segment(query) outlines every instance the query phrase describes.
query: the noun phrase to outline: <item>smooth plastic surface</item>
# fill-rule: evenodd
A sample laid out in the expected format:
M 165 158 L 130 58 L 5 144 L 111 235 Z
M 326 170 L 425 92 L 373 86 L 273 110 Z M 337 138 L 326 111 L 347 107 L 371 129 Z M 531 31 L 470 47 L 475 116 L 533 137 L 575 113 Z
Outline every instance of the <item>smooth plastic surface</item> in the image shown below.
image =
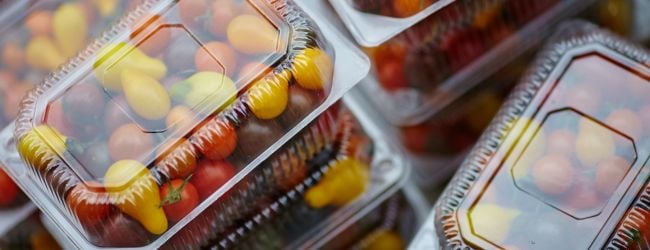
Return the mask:
M 577 22 L 565 26 L 539 57 L 537 62 L 509 99 L 454 178 L 437 206 L 435 223 L 442 247 L 449 248 L 515 248 L 538 249 L 647 249 L 647 211 L 646 201 L 649 169 L 645 166 L 650 153 L 647 133 L 649 104 L 646 97 L 650 92 L 650 53 L 607 32 L 585 23 Z
M 313 20 L 292 2 L 256 0 L 250 1 L 181 1 L 154 0 L 146 2 L 128 15 L 79 57 L 74 59 L 25 99 L 23 109 L 16 126 L 18 151 L 31 168 L 26 169 L 16 164 L 15 151 L 8 148 L 6 159 L 13 175 L 18 176 L 27 192 L 78 247 L 150 247 L 199 246 L 212 239 L 187 236 L 199 229 L 213 237 L 229 228 L 213 228 L 217 220 L 235 220 L 237 216 L 213 218 L 206 216 L 236 206 L 228 203 L 256 197 L 248 183 L 269 170 L 262 163 L 341 96 L 368 71 L 368 61 L 339 34 L 328 28 L 323 19 Z M 270 186 L 260 190 L 279 193 L 278 178 L 300 178 L 290 174 L 277 176 L 262 183 Z M 235 215 L 243 216 L 255 210 L 256 205 Z M 131 230 L 116 232 L 120 227 Z M 11 139 L 4 131 L 4 140 Z
M 364 89 L 391 123 L 399 126 L 416 125 L 424 122 L 498 70 L 525 52 L 539 44 L 552 30 L 555 25 L 562 20 L 579 12 L 594 1 L 558 0 L 483 0 L 481 1 L 456 1 L 441 9 L 399 35 L 375 47 L 366 49 L 374 65 L 373 73 L 369 80 L 373 84 L 363 84 Z
M 116 0 L 95 0 L 83 1 L 61 0 L 26 0 L 24 1 L 1 1 L 0 6 L 0 31 L 2 35 L 0 42 L 0 128 L 7 126 L 16 116 L 20 108 L 20 102 L 27 92 L 44 79 L 52 71 L 85 48 L 87 44 L 98 36 L 123 14 L 126 10 L 131 8 L 139 1 Z

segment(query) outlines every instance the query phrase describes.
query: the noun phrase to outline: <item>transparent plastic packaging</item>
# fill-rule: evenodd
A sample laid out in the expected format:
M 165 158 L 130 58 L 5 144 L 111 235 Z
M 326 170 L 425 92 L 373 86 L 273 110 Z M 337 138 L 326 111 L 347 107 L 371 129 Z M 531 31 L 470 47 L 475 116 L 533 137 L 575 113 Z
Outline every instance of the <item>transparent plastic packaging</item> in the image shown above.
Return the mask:
M 272 246 L 280 248 L 298 248 L 317 238 L 318 234 L 342 223 L 345 219 L 372 204 L 385 195 L 399 188 L 409 173 L 402 159 L 397 155 L 370 121 L 360 122 L 363 117 L 356 117 L 357 108 L 353 102 L 347 100 L 342 104 L 337 104 L 329 109 L 265 161 L 227 191 L 227 195 L 211 205 L 166 243 L 162 248 L 188 248 L 212 246 L 221 249 L 257 249 Z M 111 236 L 122 241 L 132 239 L 133 231 Z M 66 237 L 59 231 L 53 229 L 56 238 L 66 242 Z
M 0 235 L 0 249 L 48 249 L 52 250 L 63 249 L 44 226 L 43 219 L 40 212 L 34 211 L 21 221 L 9 231 Z
M 239 216 L 249 215 L 286 187 L 276 182 L 285 181 L 290 188 L 302 176 L 287 169 L 275 168 L 276 176 L 266 176 L 273 167 L 263 164 L 269 157 L 330 106 L 365 75 L 368 69 L 368 60 L 341 35 L 330 28 L 322 18 L 313 19 L 291 1 L 233 1 L 229 0 L 197 1 L 150 0 L 137 7 L 78 57 L 73 59 L 26 97 L 15 126 L 15 141 L 5 129 L 2 136 L 6 152 L 2 154 L 11 173 L 27 193 L 78 248 L 119 247 L 198 247 L 213 240 L 195 235 L 219 236 Z M 336 142 L 332 137 L 339 128 L 318 127 L 296 154 L 304 161 L 314 156 L 310 150 Z M 18 155 L 30 166 L 26 168 L 18 164 Z M 159 37 L 168 35 L 172 38 L 167 41 Z M 148 47 L 161 47 L 151 52 Z
M 435 224 L 440 245 L 445 248 L 476 248 L 603 249 L 645 249 L 649 248 L 647 193 L 649 184 L 647 176 L 649 108 L 646 96 L 650 90 L 650 52 L 585 22 L 572 22 L 563 27 L 544 51 L 513 93 L 461 167 L 437 204 Z
M 595 1 L 561 0 L 482 0 L 480 1 L 454 1 L 393 38 L 374 47 L 365 48 L 374 66 L 368 84 L 361 85 L 389 121 L 399 126 L 416 125 L 425 121 L 489 76 L 525 52 L 534 47 L 548 35 L 556 24 L 565 18 L 578 13 Z
M 0 128 L 6 127 L 16 116 L 20 108 L 20 102 L 27 92 L 40 82 L 52 71 L 85 48 L 91 40 L 98 36 L 124 13 L 126 9 L 133 8 L 138 1 L 116 0 L 94 0 L 86 1 L 64 0 L 26 0 L 24 1 L 1 1 L 0 6 L 0 31 L 3 35 L 0 40 Z
M 421 193 L 413 186 L 407 185 L 395 193 L 388 195 L 384 195 L 385 198 L 379 199 L 375 202 L 367 205 L 364 209 L 334 230 L 314 239 L 315 243 L 304 247 L 312 249 L 406 249 L 407 244 L 411 241 L 420 225 L 424 220 L 428 206 Z

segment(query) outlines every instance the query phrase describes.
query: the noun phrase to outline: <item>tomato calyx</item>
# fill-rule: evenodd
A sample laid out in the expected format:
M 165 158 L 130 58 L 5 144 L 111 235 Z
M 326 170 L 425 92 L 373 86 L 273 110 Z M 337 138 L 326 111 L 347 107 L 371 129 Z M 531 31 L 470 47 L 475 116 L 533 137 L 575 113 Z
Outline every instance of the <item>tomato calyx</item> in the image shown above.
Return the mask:
M 193 175 L 192 174 L 185 178 L 182 183 L 178 188 L 174 188 L 171 181 L 172 180 L 168 181 L 169 189 L 169 191 L 165 196 L 161 202 L 159 206 L 159 208 L 166 206 L 172 205 L 180 201 L 181 201 L 182 197 L 181 198 L 182 191 Z

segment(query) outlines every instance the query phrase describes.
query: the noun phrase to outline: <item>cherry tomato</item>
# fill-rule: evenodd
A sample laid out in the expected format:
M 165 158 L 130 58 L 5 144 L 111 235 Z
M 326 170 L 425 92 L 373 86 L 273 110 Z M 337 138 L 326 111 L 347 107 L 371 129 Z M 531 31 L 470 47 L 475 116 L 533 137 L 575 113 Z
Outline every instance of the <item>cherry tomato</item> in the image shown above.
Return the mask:
M 103 221 L 108 215 L 110 210 L 109 199 L 108 195 L 100 183 L 90 182 L 88 183 L 80 183 L 75 186 L 66 197 L 66 202 L 82 224 L 86 226 L 93 226 Z M 105 199 L 95 199 L 98 197 L 101 197 Z
M 106 219 L 101 225 L 102 228 L 100 237 L 98 240 L 102 246 L 109 247 L 135 247 L 147 245 L 153 237 L 140 223 L 123 213 L 116 213 L 113 215 Z
M 195 54 L 195 65 L 198 71 L 211 71 L 229 75 L 230 76 L 234 74 L 237 64 L 237 57 L 235 51 L 227 44 L 215 41 L 204 44 L 203 47 L 198 48 Z
M 39 10 L 31 13 L 25 20 L 25 25 L 30 31 L 33 36 L 47 36 L 51 35 L 52 31 L 52 12 L 44 10 Z
M 118 128 L 122 126 L 131 122 L 131 120 L 127 114 L 131 112 L 130 108 L 126 100 L 123 96 L 119 96 L 121 97 L 115 98 L 108 102 L 104 118 L 105 127 L 108 134 L 114 131 Z
M 0 207 L 10 205 L 14 203 L 19 194 L 19 189 L 13 181 L 4 171 L 5 170 L 0 169 Z
M 62 102 L 64 113 L 73 124 L 79 124 L 95 120 L 104 114 L 105 103 L 104 98 L 105 95 L 96 84 L 81 84 L 73 87 L 67 91 L 62 100 Z
M 599 193 L 604 197 L 609 198 L 613 193 L 625 176 L 631 166 L 629 162 L 624 159 L 617 156 L 611 156 L 600 161 L 597 166 L 596 175 L 596 188 Z
M 199 23 L 200 18 L 204 17 L 208 10 L 207 1 L 203 0 L 181 0 L 178 5 L 179 15 L 184 24 L 189 25 L 195 25 Z
M 418 13 L 420 11 L 429 6 L 431 0 L 393 0 L 393 6 L 394 14 L 398 17 L 408 17 Z
M 20 109 L 20 103 L 28 92 L 30 90 L 34 87 L 30 84 L 20 83 L 21 84 L 16 84 L 9 87 L 6 93 L 4 101 L 4 115 L 7 120 L 13 120 L 17 115 Z
M 135 124 L 131 123 L 119 127 L 111 136 L 108 143 L 109 153 L 112 159 L 116 161 L 128 159 L 135 160 L 139 160 L 146 156 L 150 153 L 154 145 L 154 140 L 152 135 L 144 132 Z
M 190 180 L 190 182 L 196 189 L 202 201 L 211 195 L 219 188 L 230 180 L 236 174 L 236 170 L 230 163 L 223 161 L 201 160 L 194 174 Z
M 48 124 L 62 133 L 68 135 L 72 135 L 71 127 L 71 123 L 65 115 L 62 107 L 61 102 L 55 102 L 48 107 L 47 113 L 47 117 L 46 119 Z
M 235 17 L 240 11 L 238 4 L 233 0 L 215 0 L 211 7 L 211 14 L 212 20 L 210 23 L 210 30 L 212 34 L 218 37 L 226 37 L 227 33 L 226 35 L 228 25 Z
M 552 154 L 560 154 L 565 156 L 570 157 L 574 155 L 575 144 L 576 142 L 576 138 L 575 134 L 570 131 L 566 129 L 559 129 L 550 134 L 547 141 L 547 151 Z
M 137 47 L 148 55 L 155 56 L 165 50 L 170 42 L 171 38 L 171 29 L 168 27 L 162 27 L 166 22 L 164 18 L 159 15 L 154 15 L 143 19 L 143 22 L 138 23 L 138 24 L 130 36 L 131 39 L 137 38 L 136 42 L 138 42 Z
M 4 46 L 2 53 L 2 59 L 4 62 L 11 70 L 18 71 L 22 70 L 26 64 L 25 55 L 25 51 L 21 48 L 20 48 L 18 44 L 13 42 L 7 42 Z
M 378 75 L 379 81 L 383 88 L 389 91 L 394 91 L 405 88 L 407 86 L 406 77 L 404 73 L 404 66 L 403 62 L 395 61 L 387 62 L 380 65 L 382 66 L 377 65 Z
M 191 138 L 192 142 L 208 159 L 217 160 L 225 159 L 233 153 L 237 145 L 237 133 L 234 127 L 230 123 L 221 121 L 211 122 L 206 124 L 206 127 L 202 128 L 195 136 Z M 207 131 L 203 135 L 201 131 Z
M 638 138 L 641 134 L 643 126 L 641 119 L 636 113 L 630 110 L 626 109 L 617 109 L 610 114 L 607 118 L 605 122 L 610 126 L 634 139 Z
M 599 91 L 595 88 L 584 84 L 579 84 L 572 88 L 567 92 L 566 98 L 566 104 L 570 107 L 580 110 L 587 113 L 592 113 L 597 111 L 601 103 L 601 95 Z
M 565 204 L 569 207 L 577 211 L 598 209 L 602 202 L 595 188 L 596 186 L 593 180 L 588 179 L 583 176 L 577 177 L 577 179 L 573 188 L 570 189 L 564 199 Z
M 198 193 L 194 186 L 186 180 L 176 179 L 162 186 L 160 194 L 161 198 L 161 205 L 168 219 L 173 223 L 180 221 L 182 219 L 194 209 L 199 203 Z
M 557 195 L 566 192 L 573 184 L 575 171 L 569 159 L 561 155 L 547 155 L 536 162 L 532 170 L 532 177 L 538 189 L 547 194 L 552 195 Z

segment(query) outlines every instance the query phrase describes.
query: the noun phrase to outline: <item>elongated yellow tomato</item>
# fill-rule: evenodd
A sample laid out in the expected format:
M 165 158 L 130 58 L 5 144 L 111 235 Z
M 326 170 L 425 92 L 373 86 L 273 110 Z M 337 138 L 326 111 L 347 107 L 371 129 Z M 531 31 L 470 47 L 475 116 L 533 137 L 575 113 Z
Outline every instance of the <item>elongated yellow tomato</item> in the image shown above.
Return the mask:
M 255 116 L 260 119 L 272 119 L 277 117 L 283 113 L 287 106 L 288 102 L 289 89 L 287 73 L 283 74 L 275 75 L 272 77 L 264 78 L 254 84 L 249 91 L 248 100 L 248 104 Z
M 38 36 L 31 39 L 27 45 L 26 50 L 26 60 L 29 65 L 37 69 L 52 71 L 65 62 L 66 58 L 59 50 L 51 39 L 47 37 L 43 36 Z
M 161 203 L 159 189 L 153 177 L 147 168 L 139 162 L 132 160 L 123 160 L 115 163 L 108 169 L 104 179 L 105 188 L 110 194 L 114 204 L 124 212 L 137 220 L 152 234 L 159 235 L 165 232 L 168 227 L 168 222 L 164 212 L 160 205 Z
M 93 69 L 96 76 L 101 81 L 104 88 L 113 91 L 118 91 L 122 90 L 122 85 L 121 80 L 122 74 L 125 69 L 141 72 L 157 80 L 163 79 L 167 72 L 167 67 L 162 61 L 148 56 L 138 48 L 126 43 L 109 44 L 100 50 L 93 66 Z
M 325 175 L 320 183 L 308 190 L 305 197 L 308 204 L 312 207 L 317 208 L 321 208 L 328 205 L 341 206 L 345 205 L 360 196 L 366 190 L 369 180 L 368 166 L 356 159 L 348 158 L 336 163 Z
M 151 120 L 157 120 L 166 117 L 171 107 L 171 101 L 169 95 L 164 87 L 155 79 L 141 72 L 128 69 L 125 69 L 122 73 L 122 80 L 123 90 L 129 105 L 137 114 L 146 119 Z
M 292 72 L 297 82 L 301 87 L 312 90 L 319 90 L 324 88 L 327 83 L 328 85 L 331 77 L 332 77 L 333 67 L 331 58 L 323 51 L 317 48 L 307 48 L 298 53 L 293 60 L 293 67 Z
M 54 153 L 60 156 L 67 150 L 66 143 L 67 137 L 63 135 L 55 129 L 46 125 L 41 125 L 32 129 L 28 132 L 19 140 L 17 145 L 19 152 L 24 159 L 32 164 L 39 169 L 47 167 L 47 162 L 39 162 L 42 160 L 48 161 L 44 158 L 44 154 L 49 152 Z M 55 157 L 53 154 L 51 157 Z
M 228 26 L 227 31 L 228 39 L 231 45 L 241 52 L 249 54 L 266 53 L 275 52 L 278 46 L 279 40 L 279 32 L 267 21 L 255 15 L 240 15 L 232 20 Z
M 75 3 L 69 3 L 61 6 L 56 10 L 53 16 L 53 33 L 59 47 L 66 57 L 71 57 L 83 49 L 86 43 L 86 36 L 88 28 L 84 11 L 82 5 Z
M 237 96 L 237 89 L 232 79 L 220 73 L 205 71 L 195 74 L 183 81 L 175 84 L 170 91 L 173 99 L 177 101 L 185 104 L 193 110 L 208 114 L 217 111 L 221 110 L 234 102 Z

